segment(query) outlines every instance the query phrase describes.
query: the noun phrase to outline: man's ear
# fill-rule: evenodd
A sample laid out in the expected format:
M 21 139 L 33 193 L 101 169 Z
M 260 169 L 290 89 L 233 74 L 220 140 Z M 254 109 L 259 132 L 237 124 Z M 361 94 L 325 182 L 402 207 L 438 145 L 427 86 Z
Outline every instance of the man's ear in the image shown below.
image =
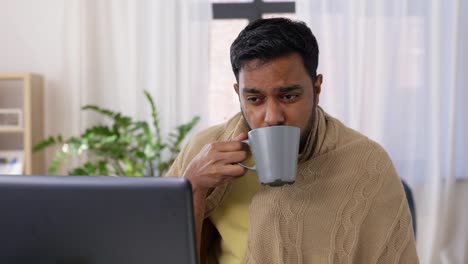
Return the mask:
M 322 74 L 318 74 L 315 79 L 314 82 L 314 92 L 316 104 L 320 103 L 319 102 L 319 98 L 321 91 L 321 87 L 323 79 L 323 75 Z
M 238 96 L 240 96 L 239 93 L 239 87 L 237 83 L 234 83 L 233 85 L 234 89 Z

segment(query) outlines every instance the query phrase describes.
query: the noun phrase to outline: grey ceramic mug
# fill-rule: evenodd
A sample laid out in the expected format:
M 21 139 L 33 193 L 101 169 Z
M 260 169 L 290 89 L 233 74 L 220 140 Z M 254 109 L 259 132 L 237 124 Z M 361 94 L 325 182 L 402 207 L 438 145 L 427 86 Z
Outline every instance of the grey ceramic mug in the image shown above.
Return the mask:
M 295 182 L 296 177 L 298 156 L 300 137 L 300 128 L 291 126 L 270 126 L 251 130 L 248 134 L 248 139 L 243 141 L 249 145 L 255 161 L 255 165 L 251 167 L 239 163 L 239 165 L 252 170 L 256 170 L 259 178 L 260 183 L 273 186 L 281 186 L 285 184 L 291 184 Z

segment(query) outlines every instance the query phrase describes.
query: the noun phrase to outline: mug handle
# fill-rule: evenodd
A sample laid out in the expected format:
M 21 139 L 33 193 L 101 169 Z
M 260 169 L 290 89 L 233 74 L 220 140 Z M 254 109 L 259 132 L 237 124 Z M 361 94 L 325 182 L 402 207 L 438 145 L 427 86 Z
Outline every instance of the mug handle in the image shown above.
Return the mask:
M 250 166 L 252 167 L 243 164 L 240 162 L 238 163 L 237 164 L 247 169 L 252 170 L 256 170 L 256 165 Z M 249 140 L 247 139 L 242 141 L 244 143 L 245 143 L 250 146 Z

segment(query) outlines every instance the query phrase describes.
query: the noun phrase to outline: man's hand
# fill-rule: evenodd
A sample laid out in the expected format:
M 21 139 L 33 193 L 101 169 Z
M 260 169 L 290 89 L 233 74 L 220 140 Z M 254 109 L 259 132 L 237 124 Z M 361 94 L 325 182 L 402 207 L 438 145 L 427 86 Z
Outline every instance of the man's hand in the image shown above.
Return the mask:
M 205 145 L 195 158 L 188 165 L 183 175 L 191 182 L 194 193 L 201 193 L 206 195 L 210 189 L 233 181 L 237 178 L 245 174 L 246 169 L 236 163 L 241 162 L 247 158 L 247 153 L 243 148 L 243 144 L 241 141 L 247 138 L 246 134 L 242 133 L 231 141 L 223 142 L 218 142 Z
M 197 250 L 200 264 L 201 262 L 201 256 L 206 254 L 200 250 L 208 248 L 205 241 L 202 241 L 202 228 L 204 220 L 205 208 L 206 203 L 205 199 L 210 189 L 232 181 L 245 174 L 245 168 L 237 164 L 247 158 L 247 153 L 243 148 L 243 144 L 241 141 L 247 138 L 246 134 L 242 133 L 231 141 L 213 143 L 205 145 L 189 164 L 186 169 L 183 176 L 191 182 L 193 192 L 194 216 L 196 230 Z

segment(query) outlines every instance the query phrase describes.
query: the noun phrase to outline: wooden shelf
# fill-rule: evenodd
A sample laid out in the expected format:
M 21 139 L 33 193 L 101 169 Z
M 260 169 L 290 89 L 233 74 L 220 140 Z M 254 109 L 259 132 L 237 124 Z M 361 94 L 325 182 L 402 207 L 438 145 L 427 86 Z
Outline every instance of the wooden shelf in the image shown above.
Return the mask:
M 10 72 L 12 73 L 8 73 L 2 72 L 4 73 L 0 73 L 0 79 L 3 80 L 19 80 L 30 79 L 33 75 L 34 74 L 28 73 L 16 73 Z
M 19 108 L 22 112 L 22 127 L 0 127 L 0 151 L 7 151 L 18 146 L 24 155 L 24 169 L 23 174 L 28 174 L 39 175 L 45 173 L 44 162 L 44 153 L 32 153 L 33 146 L 43 139 L 43 78 L 39 75 L 26 72 L 2 72 L 0 75 L 0 108 Z
M 24 131 L 24 129 L 23 128 L 11 127 L 0 127 L 0 133 L 23 133 Z

